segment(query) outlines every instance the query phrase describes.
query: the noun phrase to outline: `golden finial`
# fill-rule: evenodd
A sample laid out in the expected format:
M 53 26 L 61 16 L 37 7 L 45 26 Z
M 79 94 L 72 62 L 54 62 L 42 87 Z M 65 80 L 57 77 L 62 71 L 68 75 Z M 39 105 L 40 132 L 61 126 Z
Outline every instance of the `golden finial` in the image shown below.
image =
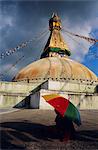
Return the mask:
M 61 20 L 59 16 L 58 17 L 57 13 L 53 13 L 52 16 L 49 21 L 49 30 L 52 31 L 54 29 L 60 30 L 61 28 Z

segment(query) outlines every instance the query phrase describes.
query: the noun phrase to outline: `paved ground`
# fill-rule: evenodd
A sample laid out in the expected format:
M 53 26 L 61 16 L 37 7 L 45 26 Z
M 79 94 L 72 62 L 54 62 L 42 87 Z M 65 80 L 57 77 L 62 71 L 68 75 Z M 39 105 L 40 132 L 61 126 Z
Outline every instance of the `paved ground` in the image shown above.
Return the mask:
M 52 150 L 78 150 L 98 150 L 98 111 L 88 111 L 90 110 L 81 111 L 82 125 L 80 128 L 76 128 L 77 132 L 77 134 L 76 139 L 73 140 L 66 143 L 62 142 L 60 142 L 56 135 L 55 130 L 55 122 L 54 124 L 55 115 L 54 111 L 50 110 L 39 110 L 21 109 L 21 110 L 9 113 L 3 114 L 0 115 L 1 121 L 0 119 L 1 124 L 0 122 L 1 129 L 0 127 L 1 139 L 1 150 L 12 150 L 10 149 L 17 150 L 15 149 L 22 150 L 45 150 L 43 149 Z

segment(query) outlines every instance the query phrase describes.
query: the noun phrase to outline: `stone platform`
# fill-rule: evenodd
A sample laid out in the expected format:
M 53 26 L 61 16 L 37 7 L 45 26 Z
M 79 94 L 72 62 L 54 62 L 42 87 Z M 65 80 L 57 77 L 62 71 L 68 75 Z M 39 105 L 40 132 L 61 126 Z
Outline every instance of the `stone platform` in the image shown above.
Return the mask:
M 0 122 L 1 129 L 0 127 L 1 141 L 1 150 L 9 150 L 13 149 L 14 150 L 18 149 L 19 150 L 23 149 L 28 150 L 42 150 L 47 149 L 56 150 L 60 149 L 69 150 L 98 150 L 98 110 L 84 110 L 80 111 L 81 115 L 82 123 L 81 127 L 77 128 L 75 125 L 75 127 L 77 131 L 76 139 L 73 140 L 66 143 L 62 142 L 61 143 L 57 137 L 56 138 L 55 128 L 55 124 L 54 120 L 55 118 L 55 114 L 53 110 L 25 109 L 20 109 L 19 111 L 15 111 L 10 113 L 2 114 L 0 116 L 1 119 Z

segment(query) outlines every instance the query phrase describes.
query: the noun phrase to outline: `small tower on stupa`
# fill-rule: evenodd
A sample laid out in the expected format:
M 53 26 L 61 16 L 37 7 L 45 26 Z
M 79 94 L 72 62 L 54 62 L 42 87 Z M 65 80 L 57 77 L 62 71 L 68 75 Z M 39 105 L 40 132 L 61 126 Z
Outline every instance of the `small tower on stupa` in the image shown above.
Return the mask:
M 60 17 L 56 14 L 53 13 L 53 14 L 49 21 L 49 25 L 50 35 L 48 40 L 46 44 L 42 54 L 41 53 L 41 58 L 50 57 L 58 56 L 61 57 L 67 57 L 71 55 L 71 53 L 68 46 L 65 42 L 60 32 L 62 28 L 61 25 L 61 21 Z

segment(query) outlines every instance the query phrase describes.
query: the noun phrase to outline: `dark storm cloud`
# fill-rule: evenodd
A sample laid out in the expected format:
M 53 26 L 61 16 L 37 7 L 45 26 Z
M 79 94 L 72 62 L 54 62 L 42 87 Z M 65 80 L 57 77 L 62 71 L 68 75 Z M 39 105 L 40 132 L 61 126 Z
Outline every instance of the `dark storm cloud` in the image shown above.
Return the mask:
M 18 29 L 19 33 L 20 32 L 24 30 L 25 32 L 28 31 L 33 31 L 40 30 L 39 27 L 40 27 L 45 23 L 46 26 L 47 22 L 46 23 L 42 21 L 44 20 L 42 19 L 48 19 L 52 13 L 53 12 L 58 12 L 60 15 L 62 19 L 67 16 L 69 19 L 70 17 L 70 22 L 75 23 L 76 25 L 76 20 L 80 22 L 81 21 L 82 23 L 82 20 L 88 19 L 92 17 L 92 13 L 94 8 L 93 7 L 93 2 L 84 2 L 80 1 L 80 2 L 75 1 L 77 2 L 72 1 L 66 2 L 59 1 L 55 2 L 56 1 L 51 2 L 47 1 L 48 2 L 42 2 L 44 1 L 38 2 L 27 1 L 25 2 L 7 2 L 3 3 L 2 1 L 2 11 L 3 15 L 8 16 L 9 16 L 13 17 L 14 21 L 14 30 Z M 95 13 L 95 10 L 94 11 Z M 5 31 L 6 33 L 6 30 Z
M 1 3 L 2 13 L 1 11 L 2 17 L 3 20 L 3 16 L 4 17 L 11 20 L 12 18 L 12 27 L 11 24 L 5 24 L 4 28 L 3 28 L 1 33 L 3 42 L 4 41 L 6 41 L 6 44 L 7 48 L 10 48 L 10 46 L 14 47 L 13 46 L 25 39 L 31 38 L 31 36 L 32 36 L 43 29 L 43 28 L 47 26 L 48 28 L 48 18 L 51 16 L 52 12 L 58 12 L 62 19 L 66 19 L 66 15 L 68 19 L 69 17 L 70 23 L 72 26 L 76 25 L 76 22 L 78 25 L 78 21 L 81 25 L 82 20 L 86 20 L 90 18 L 89 17 L 91 18 L 93 10 L 93 2 L 79 2 L 75 1 L 63 2 L 57 1 L 56 3 L 55 1 L 51 2 L 50 1 L 44 2 L 45 1 L 37 2 L 39 1 L 34 2 L 30 1 L 20 2 L 11 2 L 7 1 Z M 15 41 L 14 39 L 15 37 Z
M 97 1 L 69 1 L 5 1 L 0 2 L 1 13 L 0 14 L 0 36 L 1 34 L 0 41 L 0 49 L 1 51 L 5 51 L 7 49 L 16 47 L 19 44 L 24 41 L 31 39 L 36 35 L 46 29 L 48 30 L 48 21 L 51 16 L 52 12 L 57 12 L 61 17 L 62 21 L 65 27 L 66 25 L 71 29 L 72 29 L 76 26 L 84 25 L 85 22 L 89 22 L 93 17 L 96 17 L 98 4 Z M 31 61 L 35 60 L 38 57 L 41 50 L 45 44 L 46 41 L 48 37 L 48 34 L 47 37 L 43 38 L 42 41 L 40 41 L 33 43 L 28 47 L 24 49 L 19 51 L 18 54 L 20 56 L 25 55 L 27 60 L 26 62 L 26 60 L 15 68 L 18 72 L 18 69 L 24 66 Z M 16 56 L 18 59 L 18 57 L 16 53 L 15 54 L 4 60 L 2 60 L 2 65 L 5 70 L 6 66 L 11 64 L 15 62 Z M 66 18 L 68 22 L 68 25 L 64 23 L 66 23 Z

